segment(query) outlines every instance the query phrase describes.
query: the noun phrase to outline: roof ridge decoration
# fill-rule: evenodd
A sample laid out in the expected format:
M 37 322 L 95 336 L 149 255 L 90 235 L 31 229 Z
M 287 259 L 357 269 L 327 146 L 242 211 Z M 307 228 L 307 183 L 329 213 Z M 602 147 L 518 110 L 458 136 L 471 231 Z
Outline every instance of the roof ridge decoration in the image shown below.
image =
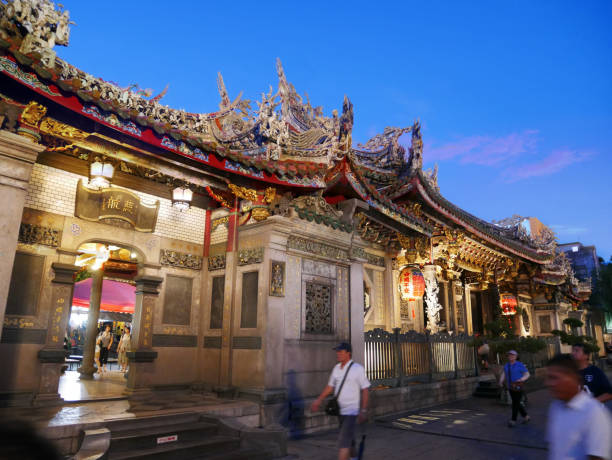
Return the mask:
M 254 160 L 296 160 L 329 165 L 341 158 L 350 150 L 353 121 L 352 103 L 345 97 L 341 117 L 335 109 L 330 117 L 324 117 L 322 107 L 312 107 L 307 95 L 303 99 L 288 80 L 280 59 L 277 60 L 278 90 L 264 93 L 255 110 L 251 110 L 251 101 L 242 99 L 242 92 L 232 102 L 221 73 L 216 78 L 221 99 L 218 111 L 207 113 L 193 113 L 168 107 L 159 103 L 167 88 L 158 97 L 146 98 L 145 91 L 133 91 L 137 84 L 123 88 L 114 83 L 95 77 L 56 57 L 53 48 L 56 44 L 67 46 L 69 34 L 69 11 L 58 11 L 51 0 L 13 0 L 8 3 L 0 3 L 0 38 L 18 43 L 18 51 L 35 59 L 40 56 L 40 68 L 35 69 L 38 73 L 43 72 L 47 78 L 51 78 L 64 90 L 78 94 L 81 99 L 94 102 L 103 110 L 115 112 L 122 117 L 153 127 L 158 133 L 165 132 L 189 140 L 218 146 Z

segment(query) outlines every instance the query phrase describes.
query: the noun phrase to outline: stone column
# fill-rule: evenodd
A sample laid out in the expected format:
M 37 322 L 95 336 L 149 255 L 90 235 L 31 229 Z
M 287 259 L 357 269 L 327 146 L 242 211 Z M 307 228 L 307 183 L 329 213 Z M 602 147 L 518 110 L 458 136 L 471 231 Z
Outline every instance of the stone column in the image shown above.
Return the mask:
M 38 353 L 38 358 L 41 365 L 41 377 L 38 391 L 34 399 L 34 404 L 38 406 L 43 405 L 49 405 L 61 403 L 62 399 L 58 393 L 58 386 L 62 367 L 65 361 L 65 351 L 63 347 L 64 336 L 69 319 L 70 309 L 73 295 L 74 281 L 74 275 L 79 271 L 80 267 L 68 264 L 53 263 L 54 278 L 52 284 L 51 304 L 49 311 L 48 331 L 45 346 Z
M 228 237 L 226 249 L 225 283 L 224 290 L 224 298 L 222 328 L 222 337 L 220 363 L 219 378 L 219 382 L 220 390 L 228 389 L 232 384 L 231 367 L 232 369 L 232 355 L 231 351 L 233 330 L 237 271 L 237 261 L 238 227 L 239 223 L 238 214 L 238 203 L 236 198 L 233 209 L 230 212 L 228 224 Z
M 364 305 L 363 274 L 363 267 L 361 262 L 351 262 L 350 267 L 349 279 L 350 299 L 350 340 L 352 347 L 352 357 L 357 363 L 364 364 L 365 349 L 364 330 Z
M 135 310 L 133 318 L 133 328 L 131 340 L 132 351 L 126 353 L 130 363 L 128 375 L 127 392 L 132 396 L 149 394 L 152 381 L 151 377 L 154 373 L 154 362 L 158 354 L 152 348 L 152 337 L 155 309 L 159 296 L 159 286 L 163 282 L 163 278 L 147 275 L 141 275 L 135 278 L 136 288 Z
M 100 309 L 103 281 L 103 269 L 101 268 L 92 272 L 92 282 L 90 294 L 90 299 L 88 313 L 87 327 L 86 329 L 82 363 L 78 370 L 82 379 L 93 379 L 93 375 L 96 370 L 94 367 L 95 342 L 98 335 L 98 321 Z
M 387 331 L 391 331 L 397 328 L 401 328 L 401 319 L 399 322 L 396 314 L 398 309 L 395 304 L 394 288 L 395 284 L 393 279 L 394 274 L 392 261 L 390 257 L 385 257 L 385 271 L 383 272 L 384 280 L 384 290 L 385 312 L 385 326 Z
M 464 296 L 465 302 L 464 300 L 465 312 L 465 332 L 469 335 L 473 335 L 473 330 L 471 300 L 470 288 L 469 285 L 464 285 Z
M 12 271 L 25 199 L 32 169 L 38 155 L 45 147 L 35 143 L 25 137 L 0 129 L 0 194 L 3 204 L 0 208 L 0 325 L 4 323 L 4 318 Z M 3 332 L 0 327 L 0 337 Z

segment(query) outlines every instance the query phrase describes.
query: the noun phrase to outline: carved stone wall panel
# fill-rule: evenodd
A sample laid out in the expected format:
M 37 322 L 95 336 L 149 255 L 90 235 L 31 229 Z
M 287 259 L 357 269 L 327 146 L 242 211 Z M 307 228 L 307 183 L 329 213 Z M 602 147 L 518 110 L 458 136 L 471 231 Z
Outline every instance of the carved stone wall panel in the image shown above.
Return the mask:
M 241 266 L 262 263 L 264 254 L 264 247 L 258 248 L 251 248 L 243 249 L 239 250 L 238 255 L 238 265 Z
M 47 227 L 33 224 L 21 223 L 19 233 L 18 241 L 25 244 L 38 244 L 53 247 L 59 247 L 61 239 L 61 231 Z
M 226 264 L 226 258 L 224 254 L 223 255 L 219 255 L 211 256 L 208 257 L 208 271 L 212 271 L 217 270 L 224 269 Z
M 287 245 L 288 249 L 295 249 L 300 251 L 317 255 L 337 260 L 341 260 L 345 261 L 349 259 L 348 251 L 334 246 L 309 240 L 304 238 L 292 235 L 288 238 Z
M 332 311 L 332 286 L 314 282 L 306 282 L 306 313 L 305 332 L 310 333 L 325 334 L 329 334 L 333 333 Z
M 197 270 L 202 270 L 202 262 L 203 258 L 201 256 L 192 254 L 184 253 L 167 249 L 160 249 L 160 264 L 181 268 Z
M 271 261 L 270 284 L 270 295 L 278 297 L 284 297 L 285 293 L 285 262 L 279 261 Z

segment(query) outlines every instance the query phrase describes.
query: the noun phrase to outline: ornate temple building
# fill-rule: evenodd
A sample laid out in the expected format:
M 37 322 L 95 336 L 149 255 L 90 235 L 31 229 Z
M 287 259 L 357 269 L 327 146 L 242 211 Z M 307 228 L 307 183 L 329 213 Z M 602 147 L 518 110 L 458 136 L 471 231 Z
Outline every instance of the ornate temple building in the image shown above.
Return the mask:
M 134 397 L 165 388 L 228 390 L 261 402 L 283 400 L 289 374 L 304 396 L 314 395 L 325 385 L 334 357 L 329 348 L 338 341 L 351 341 L 356 361 L 364 360 L 364 332 L 374 329 L 481 335 L 485 325 L 503 314 L 519 336 L 547 336 L 569 315 L 580 316 L 580 303 L 590 295 L 590 284 L 577 282 L 551 231 L 536 219 L 516 217 L 493 223 L 475 217 L 446 200 L 437 185 L 437 171 L 423 171 L 424 150 L 419 122 L 403 128 L 391 127 L 362 145 L 352 143 L 353 107 L 348 99 L 329 117 L 298 93 L 277 61 L 278 86 L 255 101 L 230 96 L 219 73 L 220 106 L 209 113 L 189 113 L 162 105 L 163 94 L 154 97 L 133 87 L 123 88 L 88 74 L 56 56 L 53 46 L 69 44 L 69 15 L 48 1 L 0 3 L 0 186 L 2 194 L 0 245 L 0 316 L 2 320 L 0 395 L 9 404 L 40 404 L 61 401 L 58 387 L 66 360 L 65 345 L 81 322 L 83 339 L 78 361 L 81 378 L 92 378 L 98 322 L 131 324 L 132 334 L 125 394 Z M 104 300 L 111 291 L 131 292 L 132 301 Z M 411 139 L 409 148 L 402 145 L 401 138 Z

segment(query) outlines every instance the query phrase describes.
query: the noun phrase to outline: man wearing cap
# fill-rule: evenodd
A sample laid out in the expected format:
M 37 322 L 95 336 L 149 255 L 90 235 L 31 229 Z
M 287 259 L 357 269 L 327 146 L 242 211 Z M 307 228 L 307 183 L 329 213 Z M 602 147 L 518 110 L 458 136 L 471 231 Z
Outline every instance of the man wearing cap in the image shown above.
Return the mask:
M 338 441 L 339 453 L 338 460 L 349 460 L 351 448 L 354 444 L 355 424 L 364 422 L 367 418 L 367 409 L 369 398 L 368 390 L 371 384 L 366 377 L 364 367 L 351 359 L 352 348 L 349 343 L 343 342 L 334 348 L 338 363 L 332 371 L 328 384 L 311 406 L 313 412 L 318 411 L 324 399 L 333 393 L 337 398 L 340 409 L 340 431 Z
M 516 423 L 519 411 L 523 418 L 523 423 L 528 423 L 530 419 L 523 404 L 520 403 L 523 396 L 523 385 L 530 375 L 524 364 L 517 360 L 518 353 L 514 350 L 510 350 L 507 355 L 508 360 L 500 377 L 499 383 L 502 387 L 505 380 L 512 402 L 512 418 L 508 423 L 508 427 L 514 427 Z

